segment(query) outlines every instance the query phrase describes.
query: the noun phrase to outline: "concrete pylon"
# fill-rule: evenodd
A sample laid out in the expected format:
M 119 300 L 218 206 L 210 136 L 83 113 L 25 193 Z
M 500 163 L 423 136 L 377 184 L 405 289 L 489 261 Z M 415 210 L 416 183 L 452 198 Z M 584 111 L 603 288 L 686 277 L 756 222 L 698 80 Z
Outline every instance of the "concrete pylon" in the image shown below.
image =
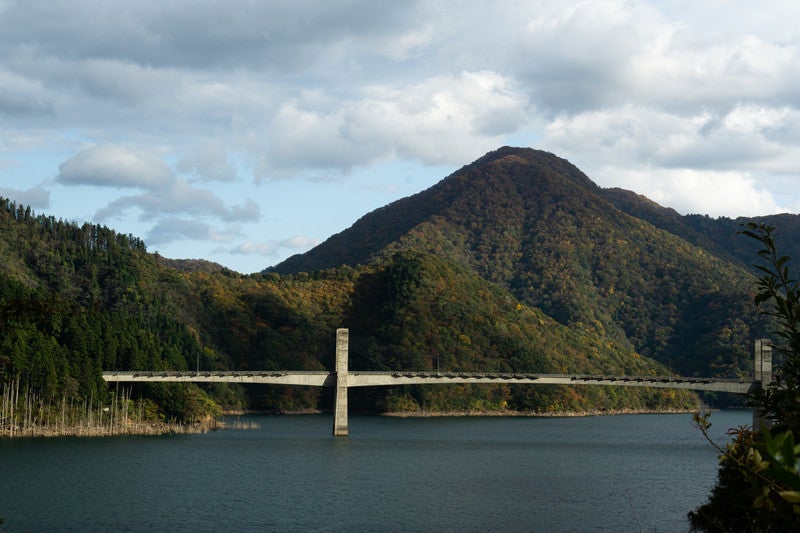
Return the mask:
M 772 346 L 769 339 L 756 339 L 754 351 L 754 383 L 759 387 L 763 388 L 772 383 L 774 378 L 772 364 Z M 753 414 L 753 422 L 752 426 L 754 430 L 761 430 L 763 427 L 770 428 L 770 421 L 760 409 L 754 409 Z
M 333 436 L 348 436 L 348 377 L 349 372 L 348 365 L 349 337 L 349 330 L 345 328 L 339 328 L 336 332 L 336 390 L 334 404 L 334 413 Z

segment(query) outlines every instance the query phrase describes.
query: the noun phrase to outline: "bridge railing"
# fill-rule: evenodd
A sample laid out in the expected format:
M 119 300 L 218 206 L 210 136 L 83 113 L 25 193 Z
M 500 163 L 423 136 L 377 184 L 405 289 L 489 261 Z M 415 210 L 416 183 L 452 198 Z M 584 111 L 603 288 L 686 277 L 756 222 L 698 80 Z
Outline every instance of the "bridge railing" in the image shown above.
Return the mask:
M 127 376 L 131 375 L 142 376 L 227 376 L 231 375 L 242 376 L 283 376 L 288 374 L 311 375 L 327 375 L 331 373 L 325 370 L 313 371 L 279 370 L 239 371 L 231 370 L 205 370 L 201 371 L 187 370 L 165 370 L 155 371 L 130 370 L 126 371 L 103 371 L 103 376 Z
M 425 377 L 480 377 L 504 379 L 525 378 L 559 378 L 592 381 L 604 380 L 623 381 L 649 381 L 687 383 L 751 383 L 753 379 L 727 378 L 715 378 L 671 375 L 667 376 L 655 375 L 646 376 L 642 375 L 602 375 L 580 374 L 544 373 L 493 372 L 447 371 L 431 371 L 395 370 L 373 371 L 350 370 L 348 375 L 381 375 Z

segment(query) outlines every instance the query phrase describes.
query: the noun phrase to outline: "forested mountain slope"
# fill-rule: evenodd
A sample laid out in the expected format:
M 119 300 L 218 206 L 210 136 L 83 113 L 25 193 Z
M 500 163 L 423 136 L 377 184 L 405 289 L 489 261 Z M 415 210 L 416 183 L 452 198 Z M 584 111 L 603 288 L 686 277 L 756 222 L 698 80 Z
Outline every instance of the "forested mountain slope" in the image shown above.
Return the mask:
M 721 253 L 726 248 L 710 246 L 719 239 L 705 228 L 696 229 L 683 217 L 643 199 L 624 204 L 618 196 L 600 188 L 569 162 L 546 152 L 507 147 L 491 153 L 456 172 L 428 190 L 368 214 L 346 230 L 303 255 L 291 258 L 273 269 L 278 272 L 294 272 L 345 264 L 368 263 L 402 250 L 424 251 L 458 263 L 505 289 L 526 304 L 543 310 L 562 324 L 590 328 L 689 374 L 731 373 L 748 367 L 750 339 L 760 323 L 751 303 L 752 277 L 744 266 Z
M 0 198 L 0 384 L 14 380 L 49 397 L 102 400 L 110 393 L 100 377 L 101 370 L 134 369 L 332 369 L 335 329 L 349 327 L 352 369 L 655 374 L 750 375 L 752 339 L 769 331 L 752 306 L 753 277 L 746 266 L 749 245 L 738 245 L 736 221 L 682 216 L 629 192 L 601 189 L 571 163 L 546 152 L 504 147 L 459 170 L 430 189 L 376 210 L 314 249 L 260 274 L 245 276 L 208 262 L 167 260 L 147 252 L 141 240 L 98 225 L 65 223 Z M 368 411 L 396 410 L 511 409 L 543 411 L 675 407 L 691 404 L 691 395 L 630 389 L 454 386 L 382 388 L 352 391 L 352 405 Z M 285 410 L 327 408 L 332 398 L 324 391 L 309 388 L 172 385 L 137 386 L 134 393 L 151 400 L 154 415 L 182 418 L 215 411 L 219 406 Z M 797 229 L 795 217 L 784 221 L 787 236 Z
M 0 327 L 0 383 L 18 382 L 22 388 L 64 402 L 107 402 L 109 391 L 100 377 L 101 370 L 136 369 L 279 369 L 315 370 L 333 368 L 334 330 L 343 326 L 351 328 L 351 367 L 362 369 L 607 373 L 664 374 L 667 369 L 594 331 L 560 325 L 539 310 L 526 306 L 501 287 L 444 258 L 422 252 L 400 252 L 367 266 L 330 269 L 309 274 L 243 276 L 223 269 L 205 268 L 178 269 L 146 251 L 140 240 L 91 224 L 79 226 L 37 214 L 3 199 L 0 211 Z M 541 389 L 501 386 L 384 388 L 353 393 L 353 405 L 363 410 L 399 410 L 510 409 L 543 411 L 682 407 L 691 404 L 691 395 L 658 391 L 552 387 Z M 226 406 L 284 410 L 327 408 L 331 398 L 315 388 L 162 385 L 136 386 L 133 395 L 148 398 L 154 416 L 190 419 Z

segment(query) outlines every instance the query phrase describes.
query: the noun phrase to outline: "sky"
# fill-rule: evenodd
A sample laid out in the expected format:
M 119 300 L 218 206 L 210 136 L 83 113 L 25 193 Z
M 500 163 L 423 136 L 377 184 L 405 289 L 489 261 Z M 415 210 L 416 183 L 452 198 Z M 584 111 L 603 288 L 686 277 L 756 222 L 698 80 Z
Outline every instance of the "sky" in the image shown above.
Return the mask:
M 0 194 L 41 213 L 77 223 L 94 222 L 144 239 L 149 251 L 171 258 L 207 259 L 242 273 L 256 272 L 315 246 L 374 209 L 427 188 L 490 151 L 505 145 L 544 149 L 571 161 L 600 186 L 630 189 L 678 212 L 734 217 L 800 211 L 800 3 L 793 1 L 681 0 L 499 1 L 253 0 L 0 0 Z

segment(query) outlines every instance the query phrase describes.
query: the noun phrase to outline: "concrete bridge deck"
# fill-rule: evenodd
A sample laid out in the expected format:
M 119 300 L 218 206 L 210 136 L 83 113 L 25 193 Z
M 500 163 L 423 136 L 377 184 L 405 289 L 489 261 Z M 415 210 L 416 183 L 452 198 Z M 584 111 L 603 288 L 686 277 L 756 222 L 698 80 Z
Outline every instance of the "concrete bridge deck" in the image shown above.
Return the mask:
M 630 376 L 562 374 L 446 372 L 414 371 L 352 371 L 348 372 L 348 387 L 441 384 L 529 384 L 552 385 L 598 385 L 665 388 L 723 392 L 746 394 L 753 386 L 753 380 L 744 380 L 673 376 Z M 103 378 L 108 382 L 213 382 L 273 384 L 303 386 L 336 387 L 337 377 L 336 372 L 320 371 L 298 371 L 280 370 L 276 371 L 141 371 L 103 372 Z
M 336 374 L 328 371 L 282 371 L 204 371 L 200 372 L 186 371 L 126 371 L 102 372 L 103 379 L 108 382 L 188 382 L 209 383 L 213 382 L 269 384 L 322 387 L 336 385 Z

